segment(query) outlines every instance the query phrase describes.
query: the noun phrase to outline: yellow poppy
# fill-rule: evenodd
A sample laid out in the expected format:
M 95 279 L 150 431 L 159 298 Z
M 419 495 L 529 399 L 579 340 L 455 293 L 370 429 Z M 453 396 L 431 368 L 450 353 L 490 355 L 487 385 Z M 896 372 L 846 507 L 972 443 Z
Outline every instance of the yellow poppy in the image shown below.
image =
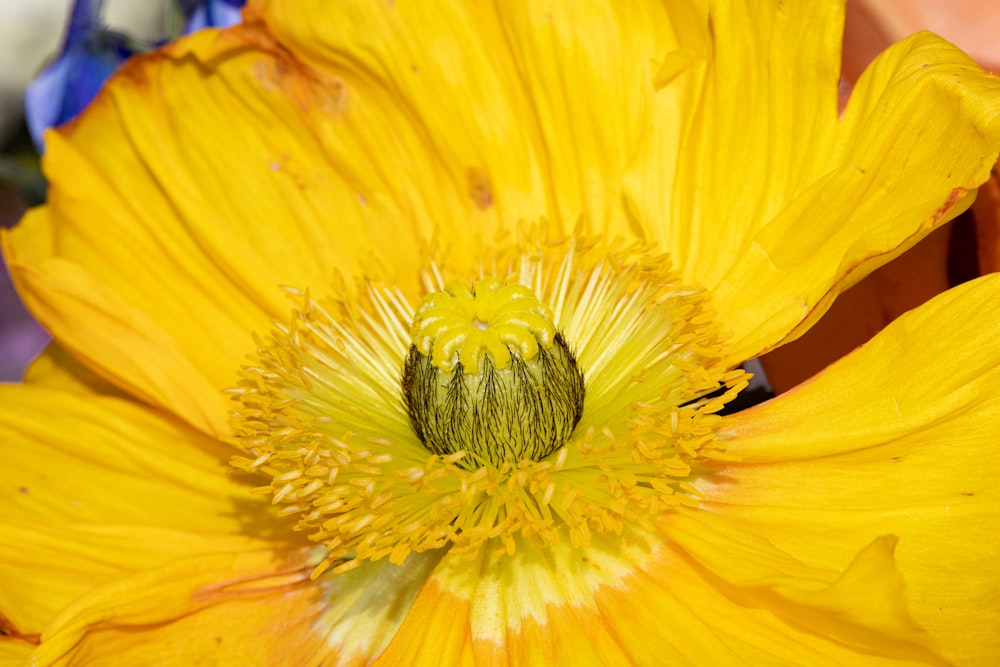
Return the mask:
M 738 364 L 801 334 L 843 290 L 967 207 L 1000 151 L 1000 83 L 945 41 L 924 33 L 889 48 L 859 82 L 843 115 L 836 110 L 841 3 L 671 2 L 376 3 L 250 2 L 241 27 L 199 33 L 127 64 L 80 119 L 46 137 L 50 200 L 1 238 L 20 294 L 56 340 L 20 386 L 3 387 L 0 423 L 7 461 L 0 469 L 0 657 L 31 655 L 35 664 L 868 664 L 992 664 L 1000 653 L 996 519 L 998 324 L 992 313 L 1000 282 L 989 276 L 951 291 L 897 320 L 867 345 L 777 400 L 723 417 L 719 411 L 747 382 Z

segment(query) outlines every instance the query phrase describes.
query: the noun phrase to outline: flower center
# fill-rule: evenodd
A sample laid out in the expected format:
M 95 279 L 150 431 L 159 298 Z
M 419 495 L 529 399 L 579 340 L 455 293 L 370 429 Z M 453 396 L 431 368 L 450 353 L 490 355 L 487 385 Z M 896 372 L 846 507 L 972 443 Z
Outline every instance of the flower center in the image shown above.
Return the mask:
M 460 282 L 426 296 L 417 310 L 411 330 L 411 346 L 403 367 L 403 397 L 414 432 L 430 452 L 445 455 L 463 451 L 468 455 L 457 464 L 470 470 L 488 464 L 498 467 L 527 458 L 540 461 L 565 443 L 582 415 L 585 389 L 583 376 L 562 335 L 556 330 L 551 313 L 527 287 L 489 278 L 477 281 L 471 289 Z
M 487 263 L 502 270 L 503 280 L 487 277 L 472 283 L 451 283 L 434 264 L 422 276 L 425 298 L 416 302 L 400 288 L 370 283 L 355 294 L 347 287 L 323 302 L 289 287 L 297 305 L 289 322 L 276 324 L 231 391 L 233 441 L 242 451 L 232 464 L 267 480 L 258 492 L 271 496 L 279 514 L 298 516 L 296 528 L 327 549 L 327 557 L 315 572 L 343 573 L 370 561 L 404 562 L 410 554 L 442 549 L 471 556 L 485 549 L 490 558 L 515 553 L 519 544 L 586 546 L 597 533 L 622 534 L 630 524 L 652 529 L 659 514 L 700 501 L 695 482 L 718 461 L 728 460 L 718 412 L 747 383 L 743 371 L 726 369 L 721 340 L 702 291 L 680 283 L 665 258 L 632 251 L 602 254 L 576 239 L 501 251 Z

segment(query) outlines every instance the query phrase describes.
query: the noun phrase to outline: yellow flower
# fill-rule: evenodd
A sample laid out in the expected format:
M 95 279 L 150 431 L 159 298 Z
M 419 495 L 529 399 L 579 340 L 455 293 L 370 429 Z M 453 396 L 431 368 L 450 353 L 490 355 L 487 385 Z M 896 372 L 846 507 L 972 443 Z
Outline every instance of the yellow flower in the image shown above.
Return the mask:
M 755 664 L 993 664 L 1000 653 L 997 465 L 1000 280 L 989 276 L 949 292 L 893 323 L 872 342 L 777 400 L 723 417 L 718 412 L 746 383 L 738 364 L 804 332 L 843 290 L 967 207 L 1000 150 L 1000 84 L 942 39 L 923 33 L 894 46 L 860 80 L 842 117 L 836 112 L 841 3 L 669 2 L 378 3 L 249 2 L 245 26 L 196 34 L 126 66 L 80 120 L 46 137 L 50 201 L 1 238 L 22 297 L 56 339 L 22 385 L 1 388 L 0 657 L 33 656 L 34 664 Z

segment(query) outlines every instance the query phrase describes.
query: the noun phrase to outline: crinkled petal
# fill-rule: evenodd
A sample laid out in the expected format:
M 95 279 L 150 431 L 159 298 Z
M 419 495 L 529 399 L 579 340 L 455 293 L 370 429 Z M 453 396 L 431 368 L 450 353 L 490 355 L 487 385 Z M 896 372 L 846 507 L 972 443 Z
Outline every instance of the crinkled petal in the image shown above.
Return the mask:
M 676 547 L 688 555 L 710 580 L 714 579 L 719 590 L 740 605 L 769 610 L 784 622 L 856 651 L 859 655 L 912 660 L 934 664 L 945 663 L 935 651 L 932 638 L 913 620 L 907 608 L 904 579 L 892 559 L 897 539 L 892 536 L 878 536 L 846 561 L 831 567 L 826 563 L 816 565 L 795 559 L 753 528 L 709 512 L 677 512 L 666 515 L 660 528 Z
M 742 263 L 752 238 L 810 182 L 830 167 L 815 158 L 828 152 L 836 130 L 838 73 L 843 3 L 833 0 L 804 3 L 758 3 L 736 0 L 668 4 L 679 36 L 679 48 L 662 66 L 658 106 L 629 178 L 629 195 L 649 236 L 661 242 L 677 261 L 685 279 L 715 288 L 731 268 Z M 676 173 L 671 180 L 662 176 Z
M 735 333 L 734 354 L 744 359 L 801 333 L 825 312 L 836 295 L 874 269 L 902 253 L 931 230 L 954 217 L 971 203 L 974 189 L 986 180 L 1000 148 L 1000 80 L 984 73 L 967 56 L 948 43 L 926 32 L 897 44 L 882 54 L 862 77 L 837 128 L 835 144 L 813 157 L 826 170 L 805 184 L 788 204 L 748 239 L 739 259 L 712 288 L 721 320 Z
M 681 38 L 681 48 L 664 67 L 664 83 L 657 113 L 628 178 L 628 195 L 649 235 L 661 242 L 676 260 L 685 279 L 712 289 L 718 315 L 733 336 L 732 362 L 744 360 L 804 330 L 823 313 L 837 294 L 962 210 L 972 199 L 966 194 L 983 182 L 1000 146 L 1000 85 L 954 47 L 926 33 L 896 45 L 881 56 L 858 84 L 844 118 L 837 120 L 838 71 L 843 2 L 779 3 L 764 5 L 725 0 L 671 12 Z M 677 105 L 689 111 L 678 118 Z
M 8 619 L 19 632 L 38 635 L 49 622 L 70 603 L 99 587 L 140 571 L 161 566 L 173 560 L 206 553 L 243 551 L 264 548 L 267 544 L 262 540 L 244 536 L 129 525 L 68 524 L 64 525 L 31 523 L 9 520 L 0 522 L 0 579 L 5 583 L 0 589 L 0 614 Z
M 995 305 L 1000 297 L 1000 278 L 991 275 L 951 290 L 895 321 L 872 341 L 806 383 L 768 403 L 727 418 L 729 452 L 742 459 L 705 482 L 703 489 L 711 509 L 760 528 L 778 545 L 801 558 L 831 565 L 864 546 L 876 535 L 890 533 L 899 537 L 896 559 L 906 579 L 906 594 L 915 620 L 936 638 L 945 657 L 959 664 L 991 664 L 1000 652 L 1000 637 L 982 629 L 1000 625 L 1000 602 L 995 594 L 1000 575 L 1000 494 L 996 490 L 995 475 L 1000 466 L 1000 449 L 996 445 L 1000 428 L 1000 360 Z
M 37 656 L 40 665 L 87 664 L 195 664 L 209 656 L 218 664 L 261 664 L 300 667 L 323 665 L 330 667 L 370 664 L 399 626 L 428 573 L 440 559 L 438 552 L 411 556 L 401 567 L 382 560 L 340 575 L 325 574 L 313 582 L 308 574 L 323 558 L 322 548 L 289 549 L 245 549 L 229 552 L 210 552 L 178 559 L 96 589 L 69 606 L 45 629 Z M 142 641 L 136 641 L 136 631 L 141 631 Z
M 658 536 L 634 534 L 625 538 L 597 536 L 589 548 L 575 548 L 565 543 L 540 549 L 521 543 L 512 557 L 482 554 L 473 559 L 449 554 L 435 570 L 379 664 L 499 664 L 524 665 L 561 663 L 579 665 L 684 664 L 825 664 L 898 664 L 897 659 L 935 664 L 941 661 L 926 646 L 927 638 L 906 615 L 900 580 L 892 564 L 892 539 L 879 540 L 855 558 L 830 569 L 802 564 L 750 531 L 726 532 L 732 527 L 720 517 L 668 515 Z
M 330 652 L 313 626 L 323 609 L 321 589 L 310 581 L 309 572 L 315 561 L 308 548 L 292 550 L 259 550 L 205 554 L 174 560 L 158 568 L 147 570 L 95 590 L 68 606 L 44 631 L 34 657 L 38 665 L 197 664 L 210 656 L 215 664 L 262 664 L 306 666 L 321 664 Z
M 819 313 L 832 294 L 964 205 L 998 131 L 995 109 L 981 98 L 997 89 L 932 37 L 918 37 L 885 57 L 833 135 L 816 115 L 815 142 L 768 142 L 764 125 L 740 141 L 735 124 L 715 126 L 742 158 L 771 150 L 746 189 L 721 187 L 717 212 L 701 217 L 700 191 L 664 167 L 665 190 L 686 192 L 670 215 L 706 237 L 639 212 L 650 183 L 637 177 L 627 205 L 618 182 L 641 138 L 658 137 L 669 147 L 708 146 L 712 121 L 736 106 L 701 118 L 664 110 L 702 83 L 711 90 L 711 67 L 740 68 L 743 57 L 717 31 L 757 25 L 738 2 L 712 4 L 715 18 L 681 50 L 661 12 L 622 11 L 623 21 L 573 23 L 592 9 L 527 7 L 500 20 L 478 5 L 443 4 L 408 16 L 402 2 L 369 8 L 338 6 L 343 21 L 322 21 L 323 8 L 284 16 L 262 1 L 248 9 L 249 24 L 224 32 L 204 32 L 126 68 L 79 123 L 49 137 L 52 200 L 4 241 L 16 281 L 61 344 L 99 377 L 208 433 L 221 432 L 219 394 L 252 346 L 248 333 L 265 329 L 289 308 L 277 286 L 287 282 L 323 294 L 348 289 L 363 272 L 413 290 L 417 265 L 432 254 L 447 258 L 453 272 L 474 266 L 476 250 L 521 220 L 565 228 L 583 214 L 586 231 L 635 232 L 666 244 L 688 275 L 714 289 L 721 319 L 737 336 L 733 361 L 772 345 Z M 752 530 L 730 534 L 705 521 L 663 522 L 670 542 L 598 540 L 587 550 L 522 546 L 512 558 L 446 556 L 418 595 L 430 560 L 400 574 L 382 563 L 359 567 L 356 581 L 401 581 L 403 594 L 366 597 L 349 575 L 308 582 L 316 554 L 212 553 L 181 559 L 102 585 L 71 604 L 44 632 L 40 662 L 147 662 L 156 656 L 135 640 L 137 628 L 181 663 L 205 652 L 238 663 L 300 632 L 307 639 L 271 660 L 298 664 L 369 659 L 388 641 L 385 661 L 478 660 L 488 662 L 625 662 L 643 658 L 719 664 L 748 653 L 763 662 L 800 659 L 788 646 L 807 645 L 814 656 L 895 655 L 932 659 L 905 611 L 903 583 L 892 564 L 893 539 L 866 524 L 821 555 L 800 544 L 794 526 L 768 543 Z M 45 404 L 84 434 L 80 452 L 35 409 L 10 420 L 8 431 L 45 444 L 22 458 L 3 487 L 12 507 L 44 517 L 163 516 L 167 528 L 185 512 L 204 510 L 208 526 L 235 521 L 245 488 L 216 479 L 211 441 L 175 419 L 112 396 L 82 400 L 78 386 Z M 796 38 L 832 49 L 828 28 L 789 20 L 782 35 L 750 31 L 788 58 Z M 678 609 L 681 627 L 651 624 L 662 643 L 629 634 L 626 598 L 644 610 Z M 729 237 L 712 224 L 720 212 L 748 219 L 734 228 L 732 262 L 712 263 L 695 252 Z M 922 95 L 972 121 L 930 119 L 915 100 Z M 963 158 L 945 178 L 920 140 Z M 945 634 L 955 629 L 927 621 L 932 602 L 923 580 L 917 621 Z M 768 468 L 766 438 L 757 434 L 763 458 L 744 457 L 743 470 Z M 59 496 L 30 498 L 43 481 L 42 472 L 53 474 Z M 979 538 L 965 562 L 982 562 L 989 543 Z M 891 193 L 896 187 L 918 203 L 902 211 Z M 28 385 L 23 396 L 49 400 L 53 391 Z M 731 512 L 757 511 L 734 491 Z M 794 115 L 776 92 L 772 116 Z M 165 443 L 195 442 L 175 460 Z M 667 130 L 651 132 L 656 110 L 666 113 Z M 101 488 L 124 490 L 134 509 Z M 698 11 L 675 25 L 698 26 Z M 154 432 L 149 452 L 134 444 Z M 749 429 L 732 442 L 754 443 Z M 116 345 L 96 340 L 109 330 Z M 914 539 L 929 555 L 938 547 Z M 88 414 L 85 402 L 108 411 Z

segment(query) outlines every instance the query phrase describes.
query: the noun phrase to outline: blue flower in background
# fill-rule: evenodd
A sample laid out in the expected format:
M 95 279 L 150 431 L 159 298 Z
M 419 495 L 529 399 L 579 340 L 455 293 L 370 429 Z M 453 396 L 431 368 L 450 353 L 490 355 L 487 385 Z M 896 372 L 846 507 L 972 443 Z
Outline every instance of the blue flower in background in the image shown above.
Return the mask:
M 44 129 L 69 121 L 82 111 L 97 93 L 107 78 L 128 58 L 137 53 L 151 49 L 159 45 L 141 42 L 106 27 L 102 21 L 100 13 L 105 0 L 76 0 L 73 6 L 63 49 L 57 60 L 40 73 L 28 87 L 25 94 L 25 111 L 28 128 L 39 154 L 44 151 Z M 180 2 L 180 11 L 185 19 L 184 34 L 208 27 L 226 27 L 239 22 L 244 0 L 208 0 Z
M 73 6 L 64 46 L 60 57 L 43 71 L 28 87 L 25 94 L 26 120 L 33 139 L 40 153 L 43 149 L 42 135 L 45 129 L 73 118 L 87 105 L 114 70 L 136 51 L 128 45 L 126 36 L 103 28 L 100 17 L 101 0 L 78 0 Z
M 185 4 L 193 7 L 184 11 L 189 18 L 185 26 L 185 34 L 208 27 L 226 27 L 238 23 L 241 19 L 240 11 L 246 0 L 209 0 L 202 2 L 189 2 Z

